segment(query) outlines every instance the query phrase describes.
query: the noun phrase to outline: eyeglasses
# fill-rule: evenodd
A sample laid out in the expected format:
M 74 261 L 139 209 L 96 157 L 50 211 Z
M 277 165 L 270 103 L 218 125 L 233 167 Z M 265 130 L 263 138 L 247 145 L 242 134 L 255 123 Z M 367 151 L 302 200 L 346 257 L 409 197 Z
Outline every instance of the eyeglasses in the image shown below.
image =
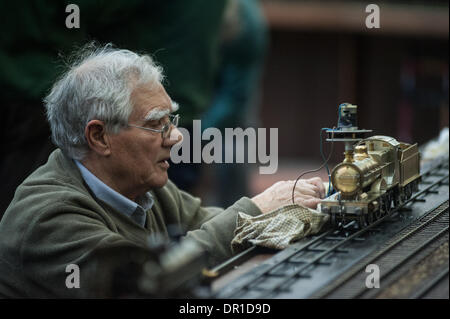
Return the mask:
M 168 114 L 169 120 L 165 123 L 161 129 L 155 129 L 129 124 L 127 125 L 129 126 L 146 130 L 154 132 L 161 133 L 162 139 L 164 139 L 168 137 L 171 130 L 172 126 L 177 127 L 179 122 L 179 118 L 180 118 L 179 114 L 174 115 Z

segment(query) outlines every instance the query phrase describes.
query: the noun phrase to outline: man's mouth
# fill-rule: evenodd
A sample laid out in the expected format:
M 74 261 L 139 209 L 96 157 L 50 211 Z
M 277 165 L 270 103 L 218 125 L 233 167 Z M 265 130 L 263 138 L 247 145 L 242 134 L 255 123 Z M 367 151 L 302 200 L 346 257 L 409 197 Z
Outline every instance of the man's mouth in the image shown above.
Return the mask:
M 170 158 L 166 158 L 157 162 L 159 163 L 158 164 L 164 168 L 167 169 L 170 167 L 170 163 L 169 165 L 168 160 Z

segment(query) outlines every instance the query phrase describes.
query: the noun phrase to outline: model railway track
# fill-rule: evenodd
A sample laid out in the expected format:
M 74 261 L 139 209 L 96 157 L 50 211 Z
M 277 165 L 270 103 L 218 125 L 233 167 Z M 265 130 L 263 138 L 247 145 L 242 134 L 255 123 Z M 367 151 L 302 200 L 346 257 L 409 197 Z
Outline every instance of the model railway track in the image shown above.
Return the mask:
M 429 292 L 433 290 L 436 286 L 438 286 L 440 282 L 447 278 L 447 286 L 448 284 L 449 270 L 448 266 L 447 268 L 443 270 L 432 280 L 427 284 L 410 296 L 411 299 L 420 299 L 426 297 Z
M 410 210 L 415 203 L 425 202 L 428 195 L 438 193 L 437 189 L 443 185 L 448 185 L 448 158 L 434 166 L 422 174 L 423 182 L 423 188 L 400 206 L 393 209 L 389 215 L 383 217 L 361 230 L 355 229 L 355 221 L 350 222 L 340 229 L 327 231 L 319 236 L 302 240 L 275 255 L 248 274 L 243 275 L 218 292 L 215 297 L 222 298 L 241 298 L 310 297 L 321 288 L 315 285 L 328 285 L 331 279 L 326 282 L 317 280 L 325 275 L 315 276 L 314 273 L 317 268 L 324 268 L 335 263 L 337 259 L 342 258 L 348 255 L 351 264 L 342 265 L 340 271 L 347 269 L 374 251 L 373 236 L 381 231 L 379 227 L 382 223 L 406 210 Z M 215 270 L 219 273 L 232 267 L 235 263 L 249 258 L 258 251 L 254 248 L 250 248 L 232 261 L 219 266 Z M 358 243 L 371 248 L 370 253 L 366 249 L 360 251 L 352 257 L 352 247 Z M 448 208 L 447 210 L 447 234 L 448 232 Z M 303 291 L 302 295 L 298 295 L 298 291 Z M 298 288 L 301 286 L 307 287 L 308 289 Z
M 428 253 L 444 241 L 448 239 L 448 201 L 435 211 L 425 216 L 418 227 L 415 223 L 406 229 L 397 236 L 388 242 L 372 255 L 360 262 L 337 281 L 322 291 L 314 295 L 315 298 L 373 298 L 381 291 L 378 289 L 368 289 L 365 285 L 366 278 L 369 274 L 365 272 L 365 267 L 369 264 L 373 264 L 378 266 L 380 270 L 380 286 L 387 287 L 393 282 L 402 276 L 415 264 Z

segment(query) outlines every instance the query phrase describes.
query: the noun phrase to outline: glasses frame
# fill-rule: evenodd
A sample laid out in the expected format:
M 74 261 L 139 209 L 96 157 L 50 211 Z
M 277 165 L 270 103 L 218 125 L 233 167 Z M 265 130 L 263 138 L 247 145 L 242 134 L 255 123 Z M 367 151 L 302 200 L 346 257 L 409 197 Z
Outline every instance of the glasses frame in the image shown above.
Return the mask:
M 168 118 L 169 116 L 169 121 L 163 125 L 164 126 L 160 129 L 155 129 L 139 126 L 132 124 L 128 124 L 128 126 L 142 129 L 153 132 L 160 133 L 161 133 L 162 140 L 168 137 L 171 130 L 172 126 L 177 127 L 178 127 L 179 119 L 180 118 L 179 114 L 174 115 L 169 113 Z

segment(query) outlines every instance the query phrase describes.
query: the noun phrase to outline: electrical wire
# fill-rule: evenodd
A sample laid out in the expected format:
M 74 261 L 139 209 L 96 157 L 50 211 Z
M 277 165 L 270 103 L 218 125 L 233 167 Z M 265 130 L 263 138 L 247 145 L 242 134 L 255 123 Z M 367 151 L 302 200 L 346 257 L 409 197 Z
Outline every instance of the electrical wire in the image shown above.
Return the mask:
M 322 128 L 320 132 L 320 139 L 319 143 L 320 145 L 320 153 L 322 158 L 325 163 L 327 161 L 323 152 L 323 140 L 322 135 L 323 131 L 330 130 L 332 129 L 328 128 Z M 330 195 L 332 187 L 331 186 L 331 175 L 329 169 L 328 164 L 326 164 L 325 167 L 327 171 L 328 179 L 328 186 L 329 184 L 328 190 L 326 196 L 327 197 Z
M 333 153 L 334 139 L 334 130 L 337 128 L 333 126 L 331 140 L 332 138 L 332 143 L 329 156 L 328 157 L 325 161 L 319 168 L 312 170 L 307 171 L 302 173 L 295 181 L 292 191 L 292 203 L 295 204 L 294 196 L 295 194 L 295 188 L 298 181 L 301 177 L 307 174 L 319 171 L 320 170 L 325 166 L 326 166 L 331 157 L 332 153 Z M 325 129 L 321 129 L 321 144 L 322 142 L 322 130 L 324 130 Z M 322 147 L 322 143 L 321 145 L 321 152 L 323 156 Z M 328 168 L 327 166 L 328 174 L 329 172 Z M 330 179 L 330 174 L 329 177 Z

